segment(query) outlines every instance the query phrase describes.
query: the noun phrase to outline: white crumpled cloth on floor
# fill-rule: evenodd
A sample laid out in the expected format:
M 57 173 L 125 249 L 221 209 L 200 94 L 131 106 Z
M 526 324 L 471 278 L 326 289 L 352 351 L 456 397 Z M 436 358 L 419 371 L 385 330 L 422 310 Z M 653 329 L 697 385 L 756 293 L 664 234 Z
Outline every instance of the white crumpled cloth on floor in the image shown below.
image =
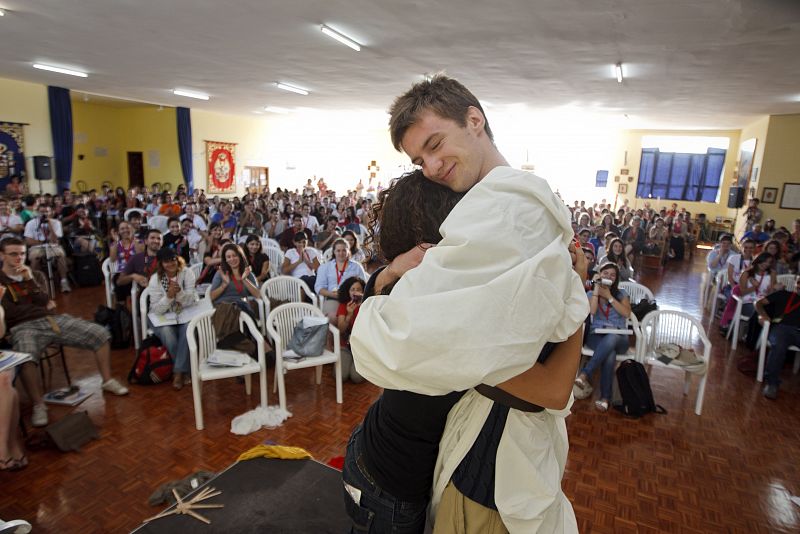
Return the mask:
M 238 435 L 246 435 L 254 432 L 264 427 L 271 429 L 280 426 L 287 418 L 292 416 L 291 413 L 276 406 L 264 407 L 259 406 L 255 409 L 238 416 L 233 419 L 231 423 L 231 432 Z

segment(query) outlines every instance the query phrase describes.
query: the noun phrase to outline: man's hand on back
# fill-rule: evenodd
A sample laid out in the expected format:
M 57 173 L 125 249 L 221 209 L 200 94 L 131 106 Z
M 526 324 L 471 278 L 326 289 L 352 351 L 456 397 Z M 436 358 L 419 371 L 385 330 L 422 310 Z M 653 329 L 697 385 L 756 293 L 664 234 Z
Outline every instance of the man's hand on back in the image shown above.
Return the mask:
M 393 283 L 398 280 L 408 271 L 418 266 L 421 262 L 427 250 L 435 245 L 428 243 L 422 243 L 404 253 L 399 255 L 381 272 L 376 280 L 375 287 L 375 294 L 379 294 L 383 288 Z

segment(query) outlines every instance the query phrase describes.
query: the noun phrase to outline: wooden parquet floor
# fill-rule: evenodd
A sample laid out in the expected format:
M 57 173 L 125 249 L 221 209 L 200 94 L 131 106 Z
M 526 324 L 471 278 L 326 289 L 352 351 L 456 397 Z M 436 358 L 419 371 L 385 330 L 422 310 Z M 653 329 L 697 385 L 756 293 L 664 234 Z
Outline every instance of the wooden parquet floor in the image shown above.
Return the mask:
M 568 425 L 571 447 L 563 487 L 574 506 L 581 533 L 771 533 L 800 531 L 800 508 L 789 500 L 800 493 L 800 379 L 788 370 L 777 402 L 764 399 L 755 380 L 736 371 L 735 362 L 745 349 L 732 356 L 714 324 L 709 333 L 714 346 L 703 416 L 693 414 L 696 381 L 687 397 L 682 396 L 682 375 L 656 368 L 651 378 L 656 399 L 670 414 L 629 421 L 613 411 L 601 415 L 589 401 L 576 401 Z M 257 405 L 257 390 L 249 399 L 233 379 L 204 384 L 205 431 L 195 431 L 191 387 L 175 393 L 169 385 L 133 388 L 128 398 L 104 396 L 99 392 L 100 380 L 89 354 L 69 350 L 67 359 L 75 381 L 95 393 L 78 408 L 50 407 L 51 421 L 73 410 L 87 410 L 102 434 L 78 453 L 61 453 L 51 449 L 30 451 L 30 466 L 22 472 L 0 474 L 0 519 L 25 518 L 33 524 L 37 533 L 90 533 L 127 532 L 160 509 L 148 506 L 147 497 L 161 484 L 200 470 L 221 471 L 246 449 L 267 442 L 304 447 L 322 462 L 343 454 L 349 434 L 380 391 L 370 384 L 344 384 L 344 405 L 336 405 L 332 372 L 325 372 L 322 386 L 315 386 L 312 370 L 292 371 L 286 380 L 291 417 L 282 427 L 241 437 L 230 433 L 230 419 Z M 653 289 L 662 308 L 677 308 L 699 316 L 699 286 L 704 257 L 702 251 L 693 260 L 669 265 L 663 273 L 644 272 L 640 280 Z M 60 309 L 89 319 L 102 298 L 102 288 L 80 289 L 59 300 Z M 112 353 L 114 375 L 124 379 L 132 360 L 132 350 Z M 57 363 L 52 379 L 59 386 L 65 381 Z M 30 417 L 30 404 L 23 398 L 23 416 Z M 269 402 L 275 404 L 278 398 L 269 391 Z

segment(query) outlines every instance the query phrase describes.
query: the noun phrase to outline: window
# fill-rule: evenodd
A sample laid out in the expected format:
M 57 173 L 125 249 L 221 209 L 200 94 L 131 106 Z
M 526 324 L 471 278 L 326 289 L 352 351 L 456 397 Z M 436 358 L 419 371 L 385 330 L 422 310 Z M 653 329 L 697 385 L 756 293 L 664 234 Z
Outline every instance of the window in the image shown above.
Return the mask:
M 727 149 L 708 147 L 704 153 L 663 152 L 658 148 L 643 148 L 642 153 L 636 194 L 637 198 L 658 198 L 676 200 L 716 202 L 718 195 Z

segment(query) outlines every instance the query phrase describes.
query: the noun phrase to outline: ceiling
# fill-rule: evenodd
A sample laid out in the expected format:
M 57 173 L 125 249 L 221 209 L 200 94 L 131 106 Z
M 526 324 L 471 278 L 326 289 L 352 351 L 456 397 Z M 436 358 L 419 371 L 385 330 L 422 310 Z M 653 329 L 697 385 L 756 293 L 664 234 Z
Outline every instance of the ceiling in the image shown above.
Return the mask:
M 499 108 L 524 103 L 531 110 L 569 109 L 631 118 L 631 125 L 696 128 L 739 128 L 763 114 L 800 113 L 800 0 L 496 0 L 492 2 L 445 0 L 437 2 L 386 0 L 275 1 L 145 0 L 0 0 L 0 7 L 9 10 L 0 20 L 0 77 L 68 87 L 77 91 L 173 106 L 182 106 L 236 114 L 251 114 L 268 106 L 343 110 L 388 108 L 393 98 L 425 74 L 443 70 L 464 82 L 481 100 Z M 364 46 L 357 53 L 320 33 L 322 22 L 350 36 Z M 85 70 L 90 77 L 83 79 L 31 69 L 34 61 Z M 192 89 L 212 95 L 208 102 L 173 96 L 172 88 Z M 273 86 L 279 80 L 311 90 L 309 97 L 285 92 Z M 621 60 L 626 75 L 622 85 L 615 81 L 612 66 Z

